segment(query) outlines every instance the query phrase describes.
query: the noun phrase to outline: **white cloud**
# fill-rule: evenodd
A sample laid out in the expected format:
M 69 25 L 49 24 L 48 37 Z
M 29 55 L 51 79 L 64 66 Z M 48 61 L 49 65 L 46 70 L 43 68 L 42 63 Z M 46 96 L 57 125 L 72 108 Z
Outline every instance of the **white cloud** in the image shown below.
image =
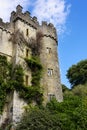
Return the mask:
M 58 31 L 59 34 L 63 33 L 65 31 L 66 27 L 65 25 L 67 16 L 68 16 L 70 8 L 70 3 L 68 6 L 65 2 L 65 0 L 37 0 L 34 5 L 34 9 L 32 13 L 33 13 L 33 15 L 37 16 L 40 22 L 44 20 L 52 23 L 57 27 Z
M 38 19 L 41 23 L 41 21 L 45 21 L 53 23 L 57 28 L 58 29 L 58 33 L 60 34 L 64 32 L 66 28 L 65 23 L 66 25 L 66 20 L 69 13 L 70 7 L 70 5 L 67 5 L 65 2 L 65 0 L 35 0 L 37 1 L 33 0 L 0 0 L 0 17 L 4 19 L 3 20 L 7 22 L 8 20 L 9 22 L 10 14 L 13 10 L 15 10 L 16 7 L 19 3 L 23 8 L 24 10 L 28 10 L 30 6 L 31 12 L 32 10 L 32 15 L 37 16 Z
M 0 0 L 0 18 L 4 18 L 2 19 L 7 22 L 8 20 L 9 22 L 10 14 L 13 10 L 15 10 L 16 7 L 19 3 L 22 7 L 23 5 L 23 7 L 25 11 L 26 7 L 27 9 L 30 3 L 29 1 L 31 0 Z

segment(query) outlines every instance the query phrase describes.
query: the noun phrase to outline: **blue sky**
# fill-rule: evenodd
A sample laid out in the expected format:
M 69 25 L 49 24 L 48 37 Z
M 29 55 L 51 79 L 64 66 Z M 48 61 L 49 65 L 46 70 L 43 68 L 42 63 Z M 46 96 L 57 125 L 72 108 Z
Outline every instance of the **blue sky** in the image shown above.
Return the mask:
M 15 9 L 18 4 L 22 5 L 24 9 L 23 11 L 28 10 L 30 11 L 32 16 L 34 15 L 38 17 L 39 22 L 41 23 L 42 20 L 46 20 L 48 22 L 52 22 L 55 26 L 57 28 L 59 44 L 58 42 L 58 51 L 60 67 L 61 77 L 61 82 L 70 88 L 70 85 L 66 77 L 67 69 L 81 60 L 87 59 L 87 55 L 86 51 L 87 45 L 87 40 L 86 36 L 87 30 L 87 14 L 86 16 L 87 8 L 87 0 L 81 1 L 83 0 L 12 0 L 0 0 L 0 17 L 2 17 L 4 21 L 9 21 L 9 19 L 11 11 L 15 10 Z
M 67 72 L 68 68 L 72 66 L 72 64 L 75 64 L 81 60 L 87 59 L 87 13 L 86 15 L 87 11 L 87 1 L 85 0 L 84 1 L 80 0 L 73 0 L 71 1 L 69 0 L 70 4 L 71 2 L 70 14 L 68 16 L 66 23 L 67 28 L 65 32 L 61 37 L 60 35 L 59 42 L 59 52 L 60 64 L 61 72 L 61 76 L 62 84 L 63 82 L 66 86 L 70 87 L 70 85 L 67 80 L 65 74 L 66 76 L 66 70 Z M 64 38 L 61 38 L 62 37 Z

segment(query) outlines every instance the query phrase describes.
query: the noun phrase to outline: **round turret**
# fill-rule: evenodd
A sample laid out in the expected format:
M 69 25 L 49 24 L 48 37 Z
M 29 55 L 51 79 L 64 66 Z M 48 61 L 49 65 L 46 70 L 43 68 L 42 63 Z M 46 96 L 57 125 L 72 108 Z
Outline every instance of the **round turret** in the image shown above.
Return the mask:
M 44 89 L 44 103 L 49 102 L 47 101 L 51 100 L 54 96 L 59 102 L 62 101 L 63 97 L 62 99 L 62 90 L 60 80 L 59 64 L 58 61 L 57 46 L 57 37 L 56 30 L 53 25 L 54 24 L 49 23 L 51 24 L 47 24 L 47 22 L 42 22 L 41 30 L 43 34 L 43 37 L 41 42 L 42 44 L 42 50 L 40 56 L 43 67 L 44 68 L 43 77 L 41 81 L 41 83 Z

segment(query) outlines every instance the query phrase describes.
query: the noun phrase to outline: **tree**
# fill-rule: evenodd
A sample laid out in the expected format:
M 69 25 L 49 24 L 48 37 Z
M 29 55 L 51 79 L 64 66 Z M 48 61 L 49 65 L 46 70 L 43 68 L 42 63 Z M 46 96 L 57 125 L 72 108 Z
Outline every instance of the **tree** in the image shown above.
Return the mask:
M 62 86 L 62 90 L 63 94 L 65 91 L 69 91 L 69 88 L 63 84 L 61 84 Z
M 69 80 L 70 84 L 71 82 L 72 87 L 77 86 L 75 85 L 83 84 L 87 83 L 87 60 L 83 60 L 79 62 L 75 65 L 73 65 L 68 69 L 67 74 L 68 75 L 66 75 Z
M 86 85 L 79 85 L 79 86 L 72 88 L 74 89 L 64 91 L 64 101 L 60 103 L 54 98 L 49 102 L 47 104 L 45 108 L 43 107 L 31 107 L 31 110 L 30 107 L 25 110 L 27 110 L 22 119 L 18 125 L 16 129 L 17 130 L 50 130 L 86 130 L 87 128 L 87 89 Z M 83 86 L 83 90 L 82 88 Z
M 26 112 L 21 121 L 18 125 L 16 129 L 17 130 L 61 130 L 60 125 L 61 127 L 61 121 L 60 123 L 58 115 L 57 117 L 54 115 L 49 112 L 51 111 L 49 111 L 45 108 L 41 109 L 43 108 L 33 107 L 35 108 L 28 109 L 30 110 Z

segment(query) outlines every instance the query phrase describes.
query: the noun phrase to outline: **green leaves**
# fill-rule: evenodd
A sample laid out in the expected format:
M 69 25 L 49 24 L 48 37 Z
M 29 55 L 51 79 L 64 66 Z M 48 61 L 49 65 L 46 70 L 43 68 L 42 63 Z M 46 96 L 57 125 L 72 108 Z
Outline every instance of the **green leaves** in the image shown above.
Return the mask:
M 87 93 L 86 95 L 87 90 L 87 86 L 81 85 L 82 86 L 77 86 L 78 90 L 77 90 L 75 86 L 72 90 L 64 89 L 64 101 L 60 103 L 54 98 L 49 102 L 48 103 L 44 109 L 44 107 L 40 108 L 42 107 L 39 108 L 35 106 L 33 107 L 27 107 L 26 112 L 23 117 L 21 121 L 18 125 L 17 130 L 50 130 L 86 130 L 87 128 Z
M 43 95 L 42 91 L 40 87 L 40 82 L 42 70 L 42 64 L 41 66 L 39 58 L 35 56 L 30 59 L 25 59 L 30 68 L 32 72 L 32 86 L 27 86 L 27 88 L 24 84 L 24 74 L 23 69 L 20 65 L 16 65 L 14 69 L 12 69 L 13 65 L 8 62 L 7 63 L 7 58 L 4 56 L 0 56 L 0 113 L 2 113 L 4 105 L 5 105 L 7 94 L 8 94 L 13 91 L 16 90 L 18 93 L 19 91 L 19 96 L 29 103 L 31 103 L 33 100 L 37 102 L 37 104 L 41 104 L 43 100 Z
M 68 69 L 67 74 L 68 75 L 66 75 L 69 80 L 69 81 L 71 84 L 73 88 L 75 85 L 84 84 L 87 82 L 87 60 L 84 60 L 79 62 L 75 65 L 73 65 Z
M 4 56 L 0 55 L 0 115 L 2 113 L 4 105 L 5 105 L 7 93 L 9 89 L 10 90 L 9 88 L 10 84 L 9 85 L 10 77 L 9 79 L 10 75 L 9 70 L 10 72 L 9 68 L 10 64 L 7 62 L 7 58 Z M 10 91 L 9 90 L 9 92 L 10 92 Z
M 29 86 L 28 90 L 29 88 L 29 94 L 32 95 L 31 98 L 32 99 L 36 101 L 38 103 L 36 104 L 41 104 L 43 100 L 43 94 L 41 90 L 40 81 L 42 74 L 42 69 L 43 69 L 41 64 L 40 61 L 39 57 L 37 56 L 32 56 L 31 59 L 25 58 L 25 62 L 26 61 L 28 65 L 31 70 L 32 74 L 32 81 L 31 79 L 32 86 Z
M 57 115 L 57 119 L 56 116 L 52 115 L 47 109 L 40 109 L 37 107 L 35 107 L 31 109 L 30 108 L 29 112 L 26 113 L 23 118 L 21 122 L 16 129 L 17 130 L 21 130 L 19 129 L 24 130 L 26 129 L 27 130 L 60 130 L 60 124 L 58 116 Z
M 39 57 L 35 56 L 31 56 L 33 57 L 31 59 L 25 58 L 25 60 L 29 66 L 29 68 L 31 68 L 33 72 L 33 69 L 37 68 L 37 69 L 42 70 L 42 65 L 41 65 Z M 35 67 L 36 68 L 34 68 L 34 67 Z

